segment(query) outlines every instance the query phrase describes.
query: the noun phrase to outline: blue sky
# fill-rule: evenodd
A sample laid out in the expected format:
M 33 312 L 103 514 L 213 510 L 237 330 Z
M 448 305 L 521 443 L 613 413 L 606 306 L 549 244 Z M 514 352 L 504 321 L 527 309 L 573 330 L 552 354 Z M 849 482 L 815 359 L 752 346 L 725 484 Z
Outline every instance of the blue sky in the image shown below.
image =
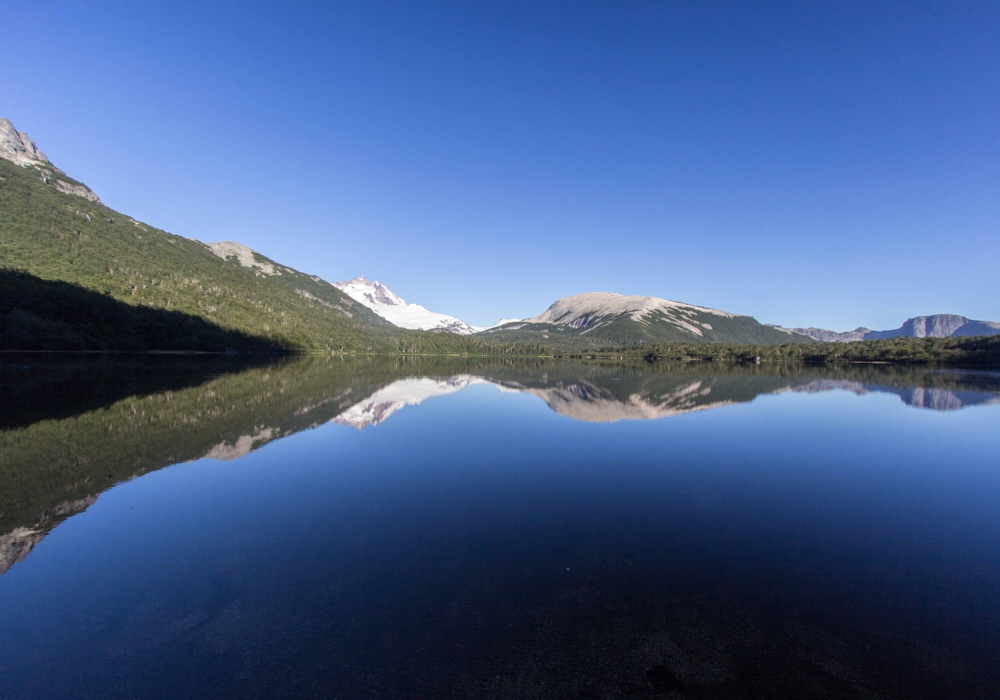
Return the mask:
M 834 328 L 896 328 L 907 316 L 946 312 L 1000 321 L 1000 3 L 761 2 L 159 3 L 59 3 L 5 2 L 0 79 L 0 114 L 31 135 L 56 165 L 91 186 L 109 206 L 172 232 L 200 240 L 238 240 L 281 262 L 333 281 L 362 274 L 381 280 L 404 298 L 475 323 L 540 313 L 556 298 L 587 290 L 654 295 L 752 315 L 764 322 Z

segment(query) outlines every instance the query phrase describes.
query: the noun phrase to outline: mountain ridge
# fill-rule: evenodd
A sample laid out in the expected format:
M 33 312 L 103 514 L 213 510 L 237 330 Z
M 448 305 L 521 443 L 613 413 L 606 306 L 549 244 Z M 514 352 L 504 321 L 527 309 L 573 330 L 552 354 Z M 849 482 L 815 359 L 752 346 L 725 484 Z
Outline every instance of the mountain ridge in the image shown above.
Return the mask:
M 838 332 L 814 327 L 804 328 L 790 328 L 774 327 L 782 330 L 807 335 L 821 342 L 854 342 L 868 340 L 879 340 L 902 337 L 921 338 L 930 337 L 935 338 L 1000 335 L 1000 323 L 976 320 L 953 314 L 937 314 L 909 318 L 897 329 L 876 331 L 862 326 L 852 331 Z

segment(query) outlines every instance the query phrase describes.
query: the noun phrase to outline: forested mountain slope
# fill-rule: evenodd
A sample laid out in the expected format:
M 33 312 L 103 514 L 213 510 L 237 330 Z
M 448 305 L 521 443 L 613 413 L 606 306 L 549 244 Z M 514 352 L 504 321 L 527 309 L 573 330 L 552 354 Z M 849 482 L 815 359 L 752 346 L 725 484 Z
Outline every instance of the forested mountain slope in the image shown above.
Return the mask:
M 17 132 L 7 120 L 0 120 L 0 323 L 0 349 L 99 350 L 279 350 L 445 352 L 528 352 L 528 348 L 492 345 L 450 335 L 400 329 L 322 279 L 293 270 L 234 242 L 207 244 L 160 230 L 106 207 L 92 191 L 51 164 L 23 132 Z
M 297 286 L 275 280 L 255 269 L 225 262 L 203 243 L 168 233 L 136 221 L 101 204 L 57 189 L 52 181 L 46 183 L 35 169 L 0 160 L 0 258 L 4 267 L 17 269 L 42 279 L 68 282 L 130 304 L 186 313 L 225 328 L 268 339 L 288 349 L 362 349 L 391 339 L 397 329 L 332 286 L 301 275 Z

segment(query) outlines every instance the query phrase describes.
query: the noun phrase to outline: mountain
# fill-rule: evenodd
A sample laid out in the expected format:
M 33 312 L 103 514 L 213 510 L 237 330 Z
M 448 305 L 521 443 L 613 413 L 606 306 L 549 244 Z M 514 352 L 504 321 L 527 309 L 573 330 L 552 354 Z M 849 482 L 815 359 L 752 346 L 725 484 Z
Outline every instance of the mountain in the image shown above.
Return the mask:
M 106 207 L 86 185 L 73 179 L 54 166 L 25 133 L 16 130 L 9 120 L 0 119 L 0 349 L 63 350 L 311 350 L 334 351 L 482 352 L 496 350 L 479 342 L 448 335 L 399 329 L 326 281 L 277 263 L 236 242 L 208 244 L 166 232 Z
M 81 197 L 93 203 L 100 203 L 100 199 L 84 184 L 72 179 L 52 164 L 25 132 L 17 131 L 12 123 L 7 118 L 0 118 L 0 157 L 22 167 L 33 169 L 44 184 L 51 185 L 60 192 Z
M 581 349 L 597 347 L 633 346 L 648 343 L 677 342 L 715 342 L 768 345 L 795 342 L 815 342 L 810 338 L 794 332 L 761 324 L 751 317 L 654 297 L 632 296 L 601 292 L 579 294 L 558 300 L 540 315 L 484 331 L 476 336 L 491 342 L 531 341 L 550 344 L 560 349 Z
M 775 327 L 781 330 L 806 335 L 822 342 L 852 342 L 864 340 L 877 340 L 901 337 L 920 338 L 932 337 L 937 338 L 969 336 L 977 336 L 1000 335 L 1000 323 L 974 320 L 958 315 L 946 314 L 929 315 L 907 319 L 899 329 L 875 331 L 862 327 L 842 333 L 818 328 L 802 328 L 786 329 Z
M 492 327 L 475 327 L 455 317 L 433 312 L 418 304 L 408 303 L 378 281 L 372 282 L 363 275 L 354 279 L 333 283 L 336 287 L 383 318 L 401 328 L 438 331 L 445 331 L 461 335 L 471 335 L 517 319 L 503 319 Z
M 468 375 L 458 375 L 444 378 L 428 377 L 410 377 L 398 380 L 371 395 L 332 419 L 332 422 L 350 426 L 360 430 L 366 427 L 380 424 L 397 411 L 407 406 L 419 405 L 429 398 L 454 393 L 474 383 L 487 383 L 486 380 Z

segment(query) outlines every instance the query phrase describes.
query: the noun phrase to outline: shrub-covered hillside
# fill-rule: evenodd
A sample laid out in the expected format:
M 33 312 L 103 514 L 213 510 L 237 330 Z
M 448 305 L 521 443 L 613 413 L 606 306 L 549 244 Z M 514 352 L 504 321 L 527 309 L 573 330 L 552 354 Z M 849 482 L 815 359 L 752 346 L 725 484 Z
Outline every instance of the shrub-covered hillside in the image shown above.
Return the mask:
M 6 270 L 7 283 L 0 291 L 0 325 L 4 330 L 0 349 L 65 349 L 194 350 L 257 349 L 439 353 L 444 352 L 505 354 L 537 351 L 530 348 L 492 345 L 448 334 L 403 330 L 389 323 L 324 280 L 288 268 L 255 254 L 255 265 L 247 266 L 232 257 L 219 257 L 206 244 L 163 231 L 119 213 L 98 202 L 62 190 L 55 185 L 63 181 L 79 184 L 58 171 L 58 179 L 48 176 L 54 168 L 25 167 L 0 158 L 0 267 Z M 129 313 L 108 300 L 136 308 L 137 313 Z M 47 285 L 43 282 L 62 282 L 72 286 Z M 44 298 L 47 291 L 58 292 L 55 298 Z

